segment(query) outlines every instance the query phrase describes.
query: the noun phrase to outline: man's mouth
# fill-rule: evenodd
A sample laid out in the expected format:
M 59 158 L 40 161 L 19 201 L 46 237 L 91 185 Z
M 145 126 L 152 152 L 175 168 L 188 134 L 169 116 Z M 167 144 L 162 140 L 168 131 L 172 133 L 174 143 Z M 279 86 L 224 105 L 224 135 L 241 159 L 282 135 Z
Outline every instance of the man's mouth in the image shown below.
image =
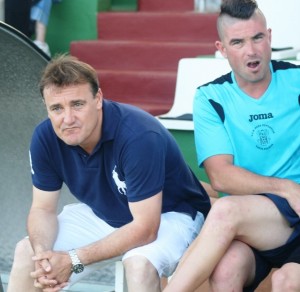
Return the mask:
M 257 67 L 260 63 L 259 61 L 256 61 L 252 62 L 248 62 L 247 65 L 248 67 L 253 69 Z
M 63 128 L 62 131 L 65 132 L 72 132 L 79 129 L 77 128 L 79 127 L 74 127 L 70 128 Z

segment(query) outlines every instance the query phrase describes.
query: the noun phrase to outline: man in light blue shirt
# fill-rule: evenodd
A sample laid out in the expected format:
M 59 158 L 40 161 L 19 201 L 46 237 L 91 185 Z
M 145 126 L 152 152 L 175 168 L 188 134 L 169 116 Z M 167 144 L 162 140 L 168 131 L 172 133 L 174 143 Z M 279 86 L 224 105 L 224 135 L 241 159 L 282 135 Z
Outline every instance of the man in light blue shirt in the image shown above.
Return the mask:
M 300 134 L 300 67 L 286 62 L 271 61 L 271 30 L 267 29 L 265 17 L 254 0 L 224 0 L 218 20 L 218 29 L 220 40 L 216 42 L 216 46 L 232 67 L 232 72 L 198 88 L 194 103 L 195 139 L 199 166 L 204 166 L 214 189 L 230 196 L 225 196 L 214 203 L 200 234 L 189 249 L 179 265 L 166 291 L 171 292 L 194 291 L 209 277 L 212 291 L 254 291 L 259 284 L 269 273 L 272 268 L 278 268 L 272 275 L 272 291 L 300 291 Z

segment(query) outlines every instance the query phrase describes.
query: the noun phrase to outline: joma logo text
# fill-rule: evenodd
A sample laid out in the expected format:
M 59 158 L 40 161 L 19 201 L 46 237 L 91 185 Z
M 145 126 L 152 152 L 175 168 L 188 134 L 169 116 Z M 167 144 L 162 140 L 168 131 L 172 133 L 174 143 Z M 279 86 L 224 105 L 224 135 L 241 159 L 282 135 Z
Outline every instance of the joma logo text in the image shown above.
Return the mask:
M 274 117 L 273 116 L 272 113 L 267 113 L 269 114 L 262 114 L 250 115 L 249 122 L 252 122 L 258 120 L 270 119 Z

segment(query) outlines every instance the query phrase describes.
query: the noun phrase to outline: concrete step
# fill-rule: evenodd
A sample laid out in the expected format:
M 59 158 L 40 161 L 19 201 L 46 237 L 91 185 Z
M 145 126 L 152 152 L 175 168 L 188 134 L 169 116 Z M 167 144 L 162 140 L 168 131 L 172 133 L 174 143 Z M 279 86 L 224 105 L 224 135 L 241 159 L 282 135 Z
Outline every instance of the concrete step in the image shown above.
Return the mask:
M 109 285 L 98 283 L 83 281 L 81 281 L 72 286 L 70 289 L 66 290 L 63 291 L 68 292 L 114 292 L 114 283 L 113 283 L 110 285 Z M 8 291 L 7 290 L 9 275 L 8 273 L 3 274 L 3 272 L 1 275 L 3 287 L 4 292 Z
M 151 41 L 174 42 L 214 42 L 217 38 L 216 21 L 218 14 L 204 14 L 196 12 L 133 12 L 129 13 L 125 12 L 117 12 L 113 13 L 109 12 L 98 13 L 98 39 L 107 40 L 130 40 Z
M 181 58 L 192 58 L 201 55 L 212 55 L 215 51 L 215 47 L 213 42 L 179 42 L 163 42 L 128 41 L 110 40 L 112 41 L 97 40 L 95 41 L 86 41 L 72 42 L 70 48 L 71 54 L 92 65 L 98 69 L 110 69 L 114 70 L 118 69 L 127 70 L 144 70 L 146 69 L 152 71 L 176 71 L 177 69 L 178 63 Z

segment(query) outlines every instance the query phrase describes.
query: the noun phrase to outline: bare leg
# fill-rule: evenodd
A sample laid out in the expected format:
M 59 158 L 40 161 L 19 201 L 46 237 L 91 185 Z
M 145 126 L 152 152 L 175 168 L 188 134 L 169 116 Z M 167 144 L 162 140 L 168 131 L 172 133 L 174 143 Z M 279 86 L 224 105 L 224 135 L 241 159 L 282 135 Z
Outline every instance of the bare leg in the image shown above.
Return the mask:
M 129 292 L 160 292 L 161 290 L 160 278 L 155 268 L 145 257 L 141 256 L 133 256 L 126 259 L 123 263 L 125 268 L 126 276 L 127 283 Z
M 231 244 L 234 239 L 242 241 L 258 249 L 264 250 L 275 248 L 284 244 L 293 231 L 278 210 L 271 200 L 263 196 L 231 196 L 219 199 L 215 202 L 204 224 L 199 236 L 195 240 L 183 257 L 169 284 L 164 291 L 172 292 L 193 291 L 209 278 L 215 268 Z
M 39 42 L 45 43 L 46 37 L 46 30 L 47 30 L 46 26 L 42 23 L 38 21 L 36 21 L 35 27 L 35 31 L 36 37 L 35 35 L 36 40 L 41 41 Z
M 168 282 L 168 278 L 164 277 L 162 277 L 161 280 L 161 288 L 162 290 L 167 286 Z
M 255 258 L 251 248 L 247 245 L 239 241 L 233 241 L 226 253 L 218 264 L 210 278 L 210 286 L 213 292 L 226 292 L 230 291 L 239 292 L 243 291 L 243 287 L 251 283 L 254 278 L 255 274 Z
M 46 42 L 46 34 L 47 28 L 42 22 L 36 21 L 35 28 L 35 34 L 36 34 L 35 38 L 34 43 L 50 57 L 51 55 L 49 47 L 47 43 Z
M 32 260 L 33 252 L 29 240 L 25 238 L 17 244 L 15 251 L 14 260 L 9 280 L 7 292 L 37 292 L 41 290 L 34 287 L 33 283 L 34 283 L 33 279 L 30 276 L 30 272 L 34 271 L 34 264 Z
M 284 291 L 295 292 L 299 292 L 300 290 L 300 264 L 294 263 L 288 263 L 283 266 L 279 269 L 274 272 L 272 276 L 272 292 L 280 292 Z

